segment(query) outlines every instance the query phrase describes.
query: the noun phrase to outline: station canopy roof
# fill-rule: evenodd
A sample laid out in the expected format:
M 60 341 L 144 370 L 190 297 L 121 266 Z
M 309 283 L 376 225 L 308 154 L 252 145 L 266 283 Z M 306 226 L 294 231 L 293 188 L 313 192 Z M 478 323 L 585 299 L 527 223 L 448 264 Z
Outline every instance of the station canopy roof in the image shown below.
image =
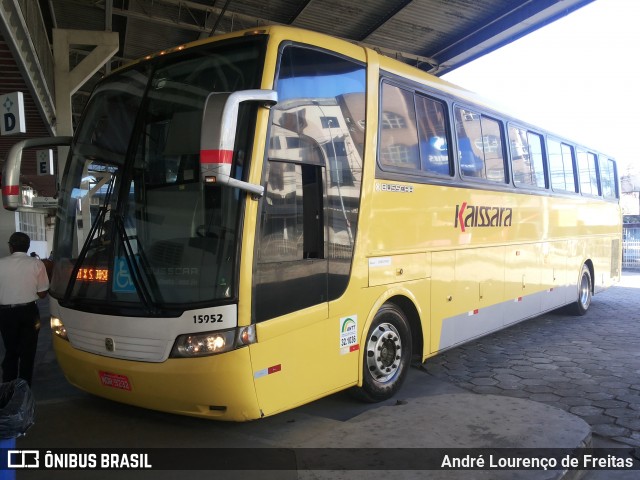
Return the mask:
M 121 47 L 116 60 L 124 62 L 142 57 L 150 53 L 208 36 L 269 24 L 282 24 L 308 29 L 377 47 L 386 53 L 440 75 L 483 55 L 574 11 L 593 0 L 310 0 L 39 0 L 48 28 L 55 26 L 66 29 L 111 30 L 119 33 Z

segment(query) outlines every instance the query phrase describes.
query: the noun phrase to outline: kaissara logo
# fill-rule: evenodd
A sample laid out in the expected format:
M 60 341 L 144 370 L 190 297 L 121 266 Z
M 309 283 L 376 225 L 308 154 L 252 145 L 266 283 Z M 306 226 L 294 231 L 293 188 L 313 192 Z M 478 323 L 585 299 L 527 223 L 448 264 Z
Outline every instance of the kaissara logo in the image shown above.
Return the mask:
M 468 227 L 512 227 L 512 208 L 508 207 L 486 206 L 480 206 L 468 205 L 466 201 L 456 206 L 455 217 L 455 228 L 459 228 L 464 233 Z

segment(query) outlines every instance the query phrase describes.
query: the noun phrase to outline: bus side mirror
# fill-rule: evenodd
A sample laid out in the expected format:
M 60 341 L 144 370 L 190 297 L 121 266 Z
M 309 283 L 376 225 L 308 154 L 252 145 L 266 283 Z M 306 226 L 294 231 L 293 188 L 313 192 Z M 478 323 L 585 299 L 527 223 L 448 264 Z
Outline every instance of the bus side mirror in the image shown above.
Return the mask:
M 201 181 L 206 184 L 220 184 L 238 188 L 261 197 L 264 193 L 264 187 L 235 179 L 230 176 L 236 137 L 239 105 L 243 102 L 259 102 L 268 107 L 277 103 L 277 92 L 272 90 L 259 90 L 247 90 L 230 93 L 212 93 L 206 98 L 203 114 L 200 148 L 200 157 Z
M 65 146 L 71 146 L 72 136 L 59 136 L 57 137 L 46 137 L 22 140 L 13 145 L 8 154 L 4 166 L 2 176 L 2 196 L 4 208 L 8 210 L 14 211 L 21 205 L 20 190 L 20 171 L 22 159 L 22 151 L 26 148 L 42 147 Z

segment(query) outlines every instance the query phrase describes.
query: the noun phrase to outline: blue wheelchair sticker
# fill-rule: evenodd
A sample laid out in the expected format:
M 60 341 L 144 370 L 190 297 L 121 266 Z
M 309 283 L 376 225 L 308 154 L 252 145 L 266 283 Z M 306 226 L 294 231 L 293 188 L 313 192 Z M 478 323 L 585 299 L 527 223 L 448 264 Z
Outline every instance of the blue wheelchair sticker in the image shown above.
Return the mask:
M 135 293 L 136 291 L 127 262 L 125 257 L 119 257 L 115 259 L 112 291 L 115 293 Z

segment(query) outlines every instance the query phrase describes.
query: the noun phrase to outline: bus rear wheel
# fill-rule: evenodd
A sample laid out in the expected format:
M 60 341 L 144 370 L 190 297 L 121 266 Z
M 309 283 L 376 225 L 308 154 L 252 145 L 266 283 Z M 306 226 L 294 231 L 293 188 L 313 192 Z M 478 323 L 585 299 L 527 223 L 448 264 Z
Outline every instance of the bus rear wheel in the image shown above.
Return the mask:
M 588 266 L 585 263 L 582 268 L 577 287 L 578 287 L 578 292 L 577 301 L 571 305 L 572 314 L 581 316 L 586 314 L 591 302 L 593 287 L 591 272 Z
M 389 399 L 399 390 L 406 376 L 410 366 L 412 338 L 408 321 L 402 310 L 393 303 L 387 303 L 380 308 L 376 315 L 366 336 L 363 346 L 365 350 L 363 357 L 363 382 L 362 387 L 353 389 L 352 393 L 359 399 L 370 402 L 377 402 Z

